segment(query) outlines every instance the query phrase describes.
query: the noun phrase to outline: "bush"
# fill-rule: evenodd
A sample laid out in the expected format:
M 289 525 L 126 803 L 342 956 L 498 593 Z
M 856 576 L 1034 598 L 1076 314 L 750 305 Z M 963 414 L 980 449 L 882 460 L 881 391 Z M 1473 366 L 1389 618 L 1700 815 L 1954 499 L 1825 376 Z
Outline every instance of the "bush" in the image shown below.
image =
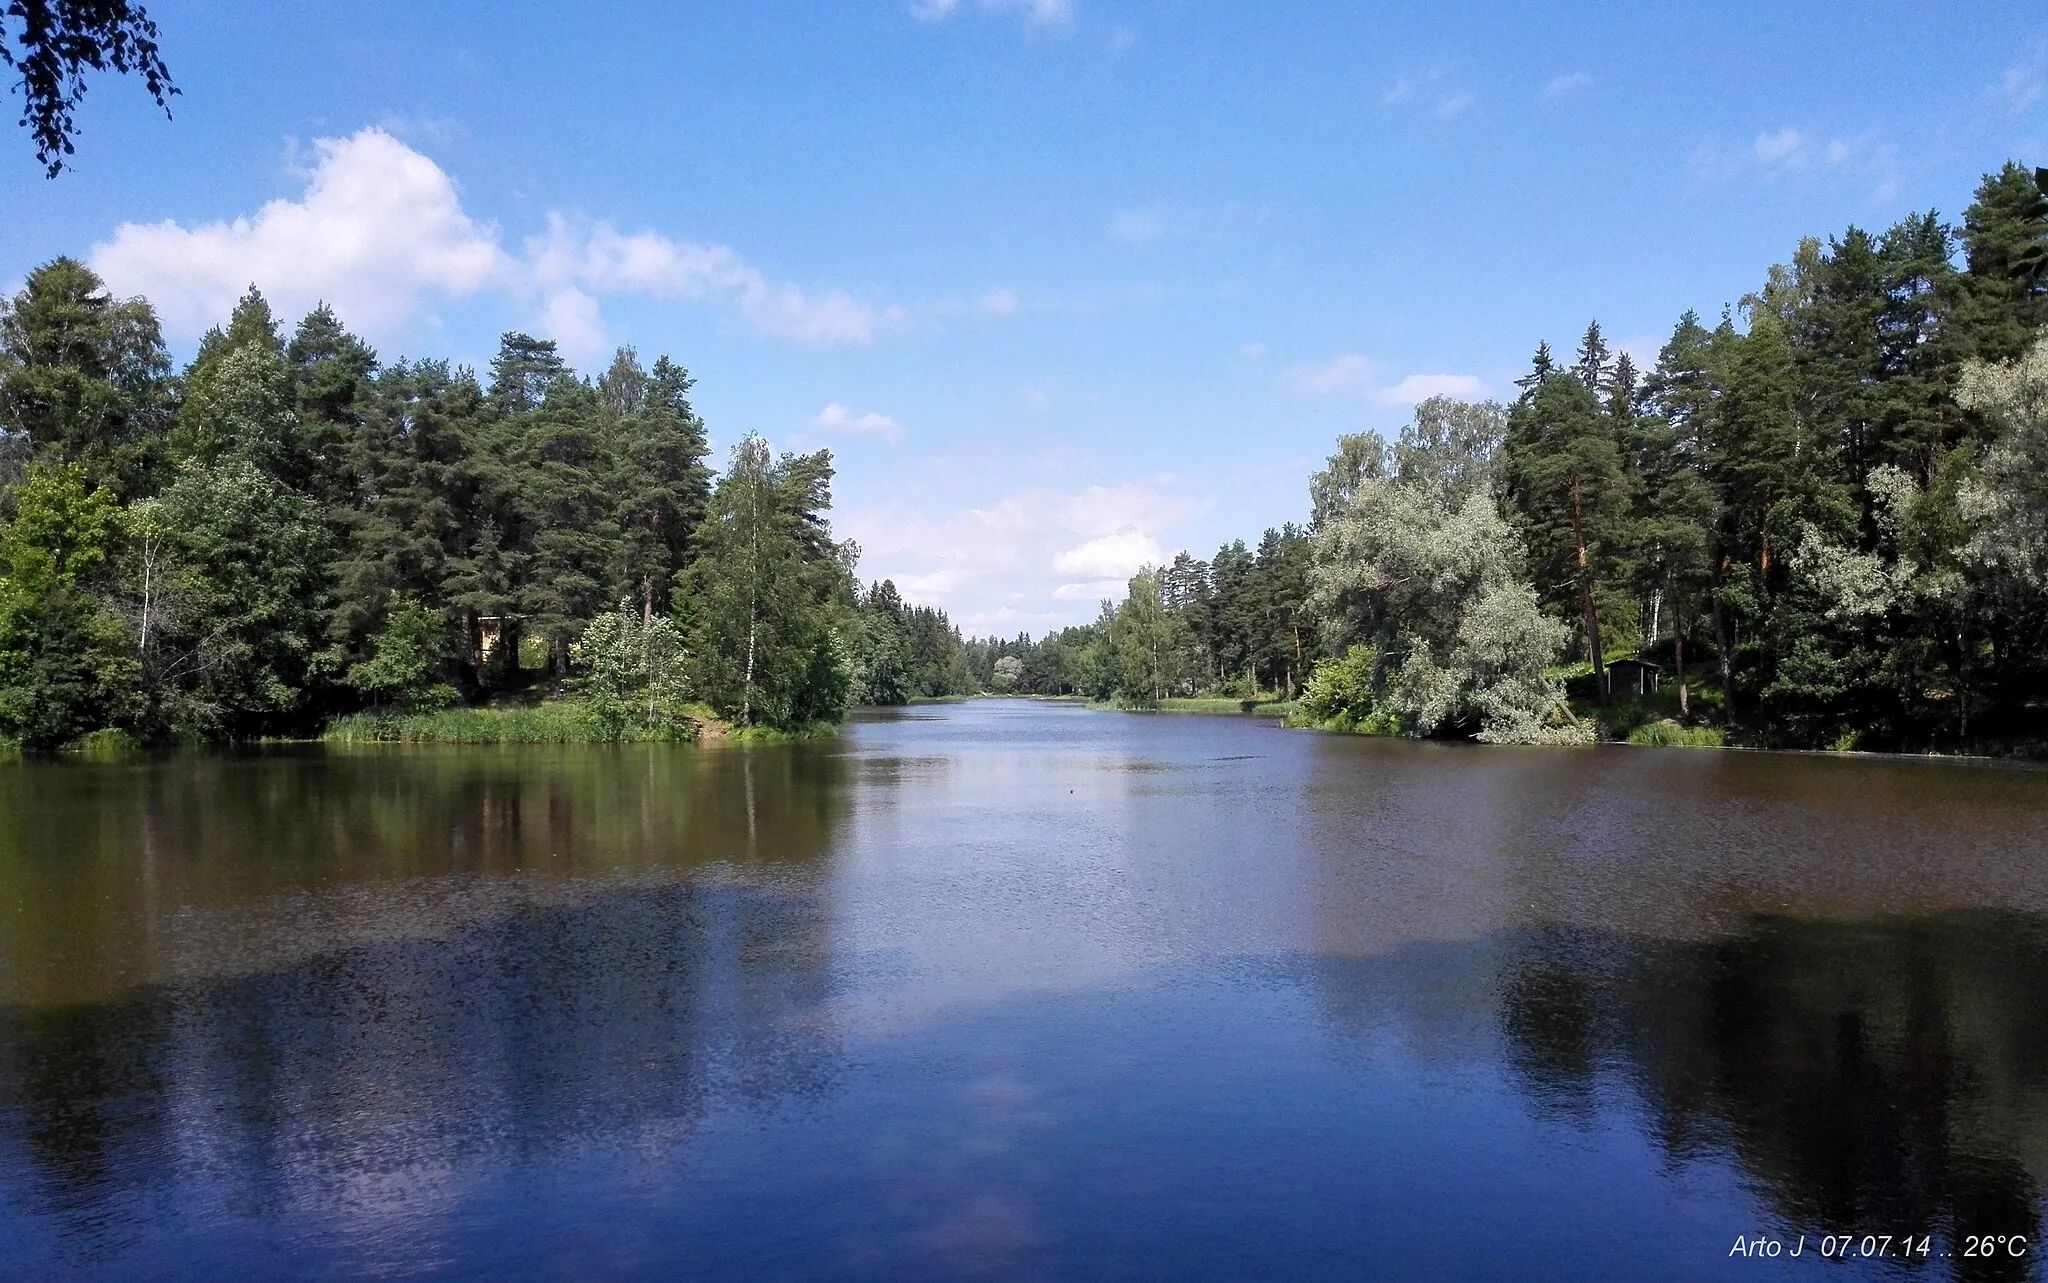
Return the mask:
M 1718 728 L 1701 726 L 1697 727 L 1686 727 L 1672 721 L 1666 720 L 1643 724 L 1629 734 L 1627 741 L 1630 745 L 1669 747 L 1723 747 L 1726 743 L 1725 733 Z
M 323 738 L 336 743 L 489 744 L 577 744 L 633 742 L 688 742 L 697 739 L 699 723 L 709 716 L 679 715 L 656 724 L 624 720 L 582 702 L 554 701 L 535 706 L 477 709 L 454 709 L 415 713 L 359 713 L 334 720 Z
M 126 731 L 116 728 L 104 728 L 85 735 L 70 746 L 71 750 L 93 757 L 118 757 L 130 755 L 140 751 L 140 744 Z
M 1323 661 L 1315 666 L 1297 705 L 1300 717 L 1310 724 L 1321 725 L 1342 719 L 1356 723 L 1372 716 L 1374 709 L 1373 677 L 1379 658 L 1378 650 L 1370 646 L 1353 645 L 1342 658 Z

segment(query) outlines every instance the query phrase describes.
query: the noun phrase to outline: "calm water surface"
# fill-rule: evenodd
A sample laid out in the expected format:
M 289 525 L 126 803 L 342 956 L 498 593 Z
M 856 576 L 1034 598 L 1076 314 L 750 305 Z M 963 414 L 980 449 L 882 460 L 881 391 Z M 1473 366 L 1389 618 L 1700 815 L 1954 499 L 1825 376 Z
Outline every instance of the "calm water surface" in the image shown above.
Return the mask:
M 775 749 L 390 750 L 0 765 L 0 1276 L 41 1279 L 480 1278 L 2037 1278 L 2048 1240 L 2048 772 L 1978 765 L 1661 750 L 1440 747 L 1293 733 L 1253 722 L 988 701 L 857 721 L 840 743 Z M 2026 1236 L 1985 1259 L 1962 1256 L 1976 1235 Z M 1783 1243 L 1780 1257 L 1729 1256 L 1738 1238 Z M 1884 1235 L 1929 1254 L 1866 1260 Z M 1824 1235 L 1852 1235 L 1849 1261 L 1821 1260 Z

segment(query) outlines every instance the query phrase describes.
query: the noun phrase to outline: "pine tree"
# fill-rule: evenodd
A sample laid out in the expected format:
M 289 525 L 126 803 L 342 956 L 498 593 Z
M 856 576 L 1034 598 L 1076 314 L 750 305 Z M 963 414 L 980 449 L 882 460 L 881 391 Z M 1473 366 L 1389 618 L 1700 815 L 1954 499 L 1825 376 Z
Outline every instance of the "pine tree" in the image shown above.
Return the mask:
M 692 532 L 701 520 L 709 492 L 708 443 L 705 427 L 687 399 L 692 382 L 686 371 L 662 356 L 649 374 L 641 370 L 631 348 L 622 348 L 599 386 L 598 399 L 609 419 L 611 465 L 607 489 L 616 504 L 612 519 L 620 531 L 619 558 L 614 577 L 616 594 L 639 600 L 644 620 L 667 610 L 672 577 L 684 562 Z
M 32 450 L 49 462 L 79 465 L 91 483 L 124 497 L 147 492 L 162 458 L 171 405 L 170 365 L 153 311 L 145 300 L 113 300 L 98 276 L 77 260 L 61 257 L 32 271 L 21 291 L 10 301 L 0 301 L 0 438 L 24 434 Z
M 2048 321 L 2048 186 L 2040 171 L 2031 172 L 2010 161 L 1996 173 L 1985 175 L 1965 213 L 1961 238 L 1967 265 L 1960 319 L 1975 358 L 1994 363 L 2018 358 Z
M 1507 502 L 1527 542 L 1539 595 L 1546 605 L 1578 620 L 1582 644 L 1593 671 L 1596 690 L 1605 695 L 1605 639 L 1600 626 L 1600 599 L 1611 589 L 1626 600 L 1626 555 L 1630 545 L 1633 498 L 1619 443 L 1592 390 L 1575 375 L 1554 375 L 1534 380 L 1509 414 L 1503 457 Z

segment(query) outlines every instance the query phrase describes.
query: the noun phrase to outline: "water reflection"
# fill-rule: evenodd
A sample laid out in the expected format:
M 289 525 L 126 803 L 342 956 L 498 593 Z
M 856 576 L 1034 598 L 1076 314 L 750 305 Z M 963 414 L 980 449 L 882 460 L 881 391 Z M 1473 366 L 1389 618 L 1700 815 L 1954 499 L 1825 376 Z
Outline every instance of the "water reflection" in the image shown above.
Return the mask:
M 582 895 L 609 878 L 677 879 L 714 866 L 733 876 L 815 885 L 847 805 L 848 757 L 803 746 L 748 753 L 684 753 L 641 745 L 617 750 L 341 751 L 189 758 L 125 765 L 19 764 L 0 771 L 0 877 L 11 911 L 0 945 L 0 1003 L 42 1007 L 108 999 L 142 983 L 267 970 L 360 940 L 443 932 L 531 901 Z
M 1600 1076 L 1614 1073 L 1632 1086 L 1659 1143 L 1676 1160 L 1718 1151 L 1731 1153 L 1790 1225 L 1807 1231 L 1936 1234 L 1957 1242 L 1967 1233 L 2021 1234 L 2041 1243 L 2041 1196 L 2048 1155 L 2048 928 L 2039 918 L 1983 913 L 1852 925 L 1763 920 L 1728 938 L 1700 943 L 1623 940 L 1572 931 L 1537 932 L 1516 941 L 1500 973 L 1500 1019 L 1509 1062 L 1532 1102 L 1569 1114 L 1590 1112 Z
M 843 745 L 727 754 L 689 750 L 302 753 L 105 766 L 0 767 L 0 1276 L 422 1273 L 460 1276 L 957 1277 L 1726 1277 L 1735 1233 L 2042 1234 L 2048 1157 L 2048 774 L 1722 754 L 1467 752 L 1284 733 L 1242 721 L 1122 717 L 1007 705 L 861 723 Z M 1921 1275 L 2024 1277 L 2029 1261 L 1934 1259 Z

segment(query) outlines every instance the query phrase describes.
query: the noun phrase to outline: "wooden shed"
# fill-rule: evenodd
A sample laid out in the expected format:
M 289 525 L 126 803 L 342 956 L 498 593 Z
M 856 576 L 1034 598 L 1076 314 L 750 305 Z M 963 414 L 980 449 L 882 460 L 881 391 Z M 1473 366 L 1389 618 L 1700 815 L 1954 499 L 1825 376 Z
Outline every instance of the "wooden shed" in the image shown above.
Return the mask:
M 1661 670 L 1659 665 L 1633 658 L 1618 660 L 1608 663 L 1605 669 L 1609 695 L 1622 695 L 1641 696 L 1655 693 L 1659 687 Z

